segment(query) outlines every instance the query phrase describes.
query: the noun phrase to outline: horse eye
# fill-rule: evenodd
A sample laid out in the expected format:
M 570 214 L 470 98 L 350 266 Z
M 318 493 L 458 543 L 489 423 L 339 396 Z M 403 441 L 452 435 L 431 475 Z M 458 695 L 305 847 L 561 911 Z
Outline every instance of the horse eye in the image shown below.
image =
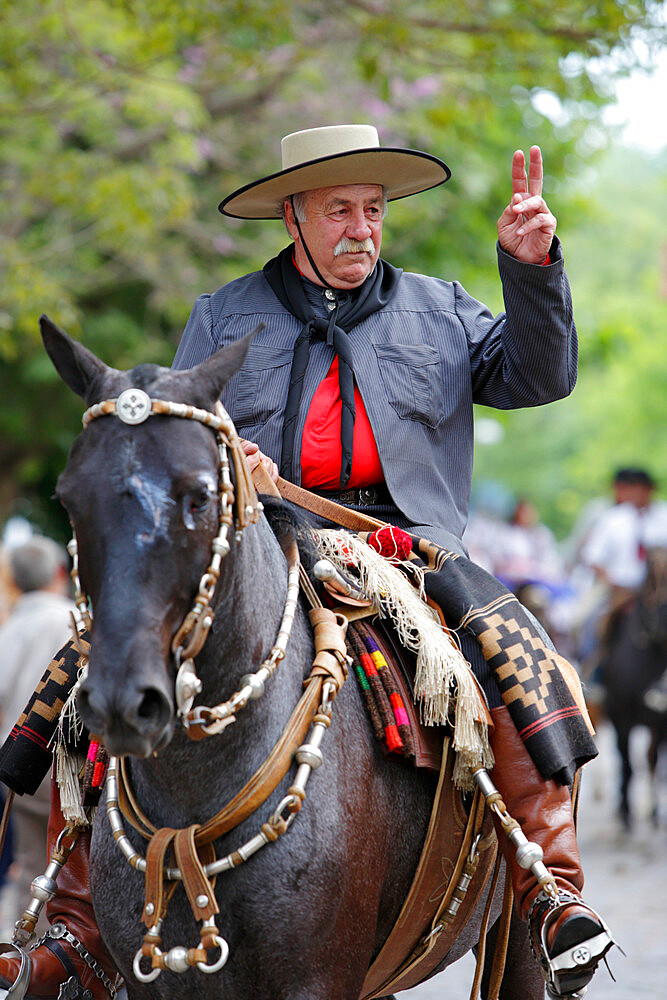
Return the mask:
M 193 514 L 201 513 L 207 509 L 211 501 L 212 493 L 208 487 L 202 487 L 188 496 L 188 509 Z

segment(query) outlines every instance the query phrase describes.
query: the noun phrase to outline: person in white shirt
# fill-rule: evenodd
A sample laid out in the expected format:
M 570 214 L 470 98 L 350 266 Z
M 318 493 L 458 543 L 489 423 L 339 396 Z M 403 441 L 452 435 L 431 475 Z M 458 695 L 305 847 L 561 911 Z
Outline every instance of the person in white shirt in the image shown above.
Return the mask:
M 583 560 L 610 589 L 612 594 L 616 591 L 636 591 L 645 580 L 647 552 L 652 548 L 667 546 L 667 502 L 652 499 L 656 485 L 649 473 L 642 469 L 623 469 L 616 474 L 615 482 L 621 480 L 624 488 L 624 502 L 618 503 L 601 514 L 597 522 L 592 528 L 583 550 Z

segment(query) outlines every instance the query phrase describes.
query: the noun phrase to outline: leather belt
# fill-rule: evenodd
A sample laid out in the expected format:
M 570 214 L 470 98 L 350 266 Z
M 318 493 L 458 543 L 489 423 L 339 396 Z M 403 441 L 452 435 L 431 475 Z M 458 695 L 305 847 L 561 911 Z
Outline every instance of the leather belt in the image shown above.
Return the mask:
M 393 505 L 393 501 L 390 493 L 385 483 L 373 486 L 347 489 L 342 491 L 314 491 L 320 496 L 337 503 L 341 504 L 361 507 Z

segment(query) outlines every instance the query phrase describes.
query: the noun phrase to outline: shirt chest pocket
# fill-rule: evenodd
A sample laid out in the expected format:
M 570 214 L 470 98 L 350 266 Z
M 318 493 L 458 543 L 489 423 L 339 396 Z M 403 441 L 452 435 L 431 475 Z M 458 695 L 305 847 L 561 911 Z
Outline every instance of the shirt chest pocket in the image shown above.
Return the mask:
M 229 403 L 230 415 L 236 424 L 241 427 L 264 423 L 271 415 L 284 406 L 293 354 L 293 350 L 253 344 L 242 367 L 229 386 Z
M 381 376 L 389 402 L 400 418 L 416 420 L 434 429 L 443 418 L 443 383 L 440 357 L 436 349 L 426 344 L 374 344 Z

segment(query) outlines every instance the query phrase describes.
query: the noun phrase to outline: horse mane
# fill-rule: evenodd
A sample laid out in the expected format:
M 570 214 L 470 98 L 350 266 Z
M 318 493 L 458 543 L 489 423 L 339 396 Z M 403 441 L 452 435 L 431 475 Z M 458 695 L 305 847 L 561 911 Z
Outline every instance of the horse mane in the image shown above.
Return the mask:
M 264 514 L 272 530 L 283 549 L 294 539 L 297 544 L 301 561 L 308 575 L 312 577 L 311 571 L 314 564 L 320 557 L 312 540 L 312 526 L 300 509 L 288 501 L 272 495 L 260 494 L 259 498 L 264 508 Z

